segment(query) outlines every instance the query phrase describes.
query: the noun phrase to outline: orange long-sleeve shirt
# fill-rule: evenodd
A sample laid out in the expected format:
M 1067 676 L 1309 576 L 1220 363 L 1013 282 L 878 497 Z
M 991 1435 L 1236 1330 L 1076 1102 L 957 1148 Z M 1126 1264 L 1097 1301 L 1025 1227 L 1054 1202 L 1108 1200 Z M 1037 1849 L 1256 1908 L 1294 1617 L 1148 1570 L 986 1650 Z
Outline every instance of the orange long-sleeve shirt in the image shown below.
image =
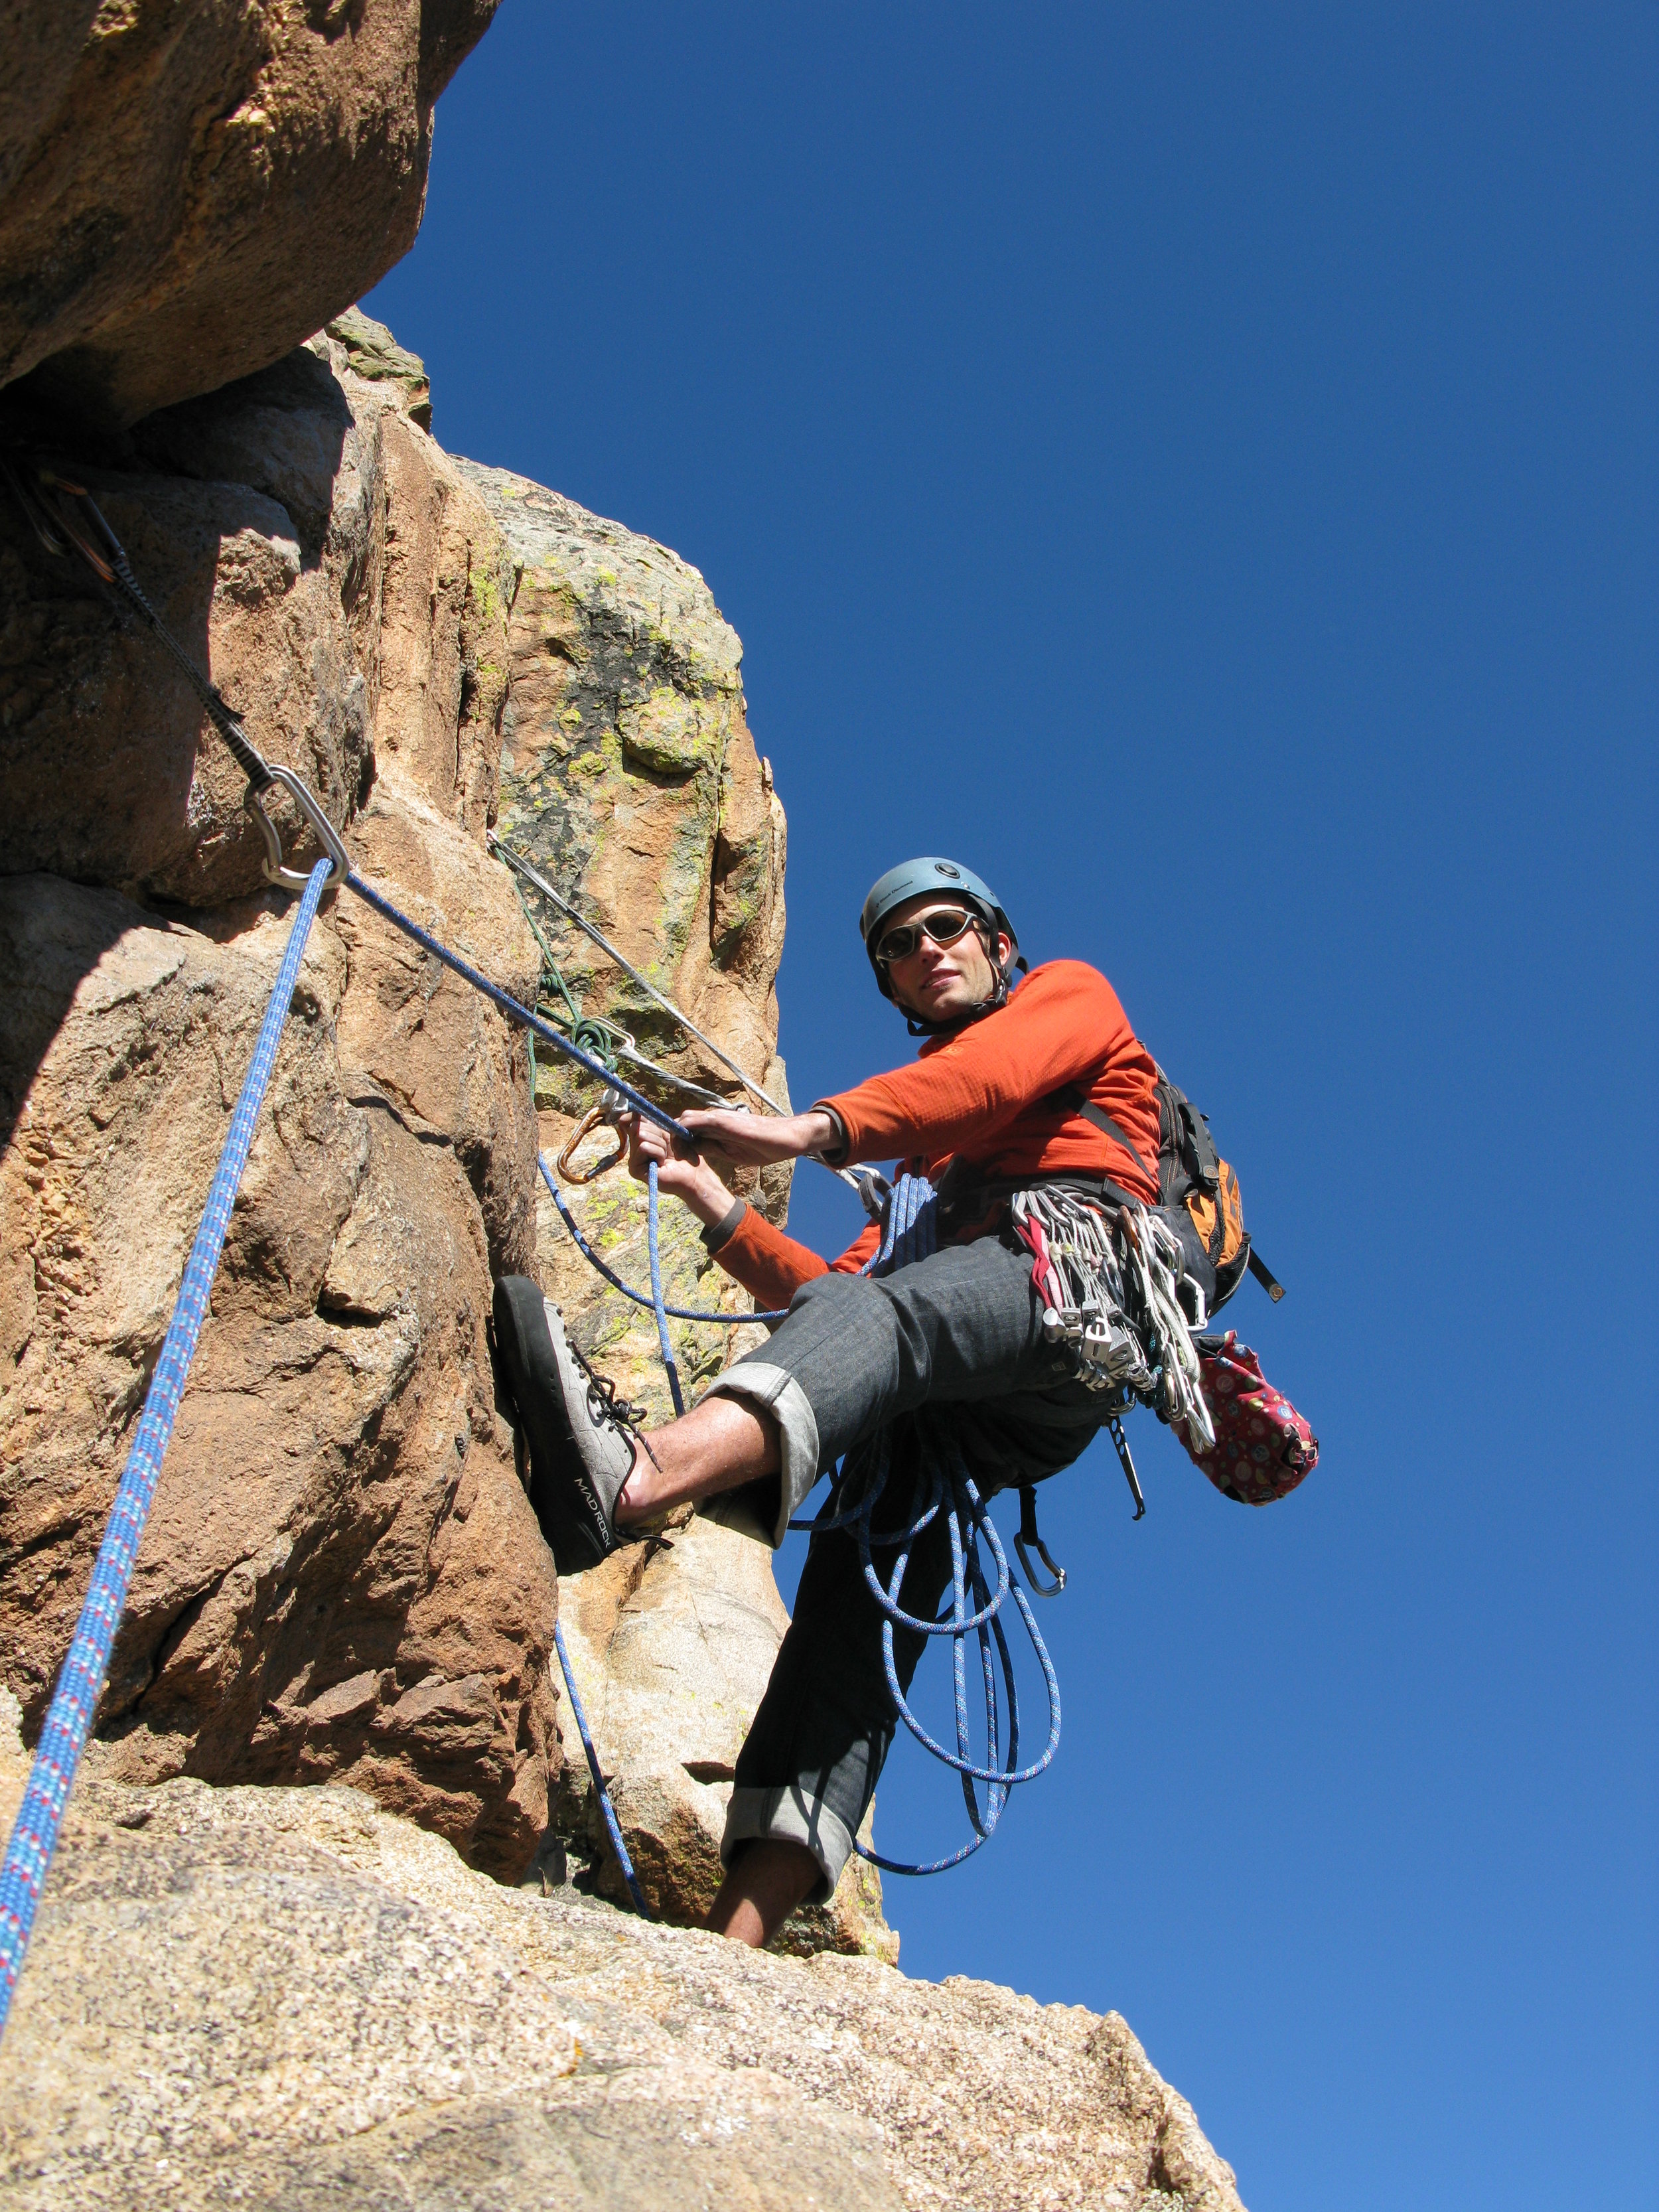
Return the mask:
M 1001 1008 L 948 1038 L 928 1038 L 914 1064 L 817 1103 L 841 1119 L 852 1163 L 897 1157 L 902 1166 L 936 1182 L 958 1156 L 988 1179 L 1007 1180 L 1040 1174 L 1104 1174 L 1133 1194 L 1156 1204 L 1158 1133 L 1155 1062 L 1135 1036 L 1113 988 L 1097 970 L 1079 961 L 1055 961 L 1033 969 Z M 775 1228 L 750 1207 L 714 1253 L 718 1261 L 766 1308 L 785 1306 L 802 1283 L 829 1270 L 855 1273 L 878 1245 L 875 1224 L 831 1263 Z M 1079 1091 L 1126 1132 L 1144 1163 L 1077 1112 L 1046 1103 L 1057 1090 Z

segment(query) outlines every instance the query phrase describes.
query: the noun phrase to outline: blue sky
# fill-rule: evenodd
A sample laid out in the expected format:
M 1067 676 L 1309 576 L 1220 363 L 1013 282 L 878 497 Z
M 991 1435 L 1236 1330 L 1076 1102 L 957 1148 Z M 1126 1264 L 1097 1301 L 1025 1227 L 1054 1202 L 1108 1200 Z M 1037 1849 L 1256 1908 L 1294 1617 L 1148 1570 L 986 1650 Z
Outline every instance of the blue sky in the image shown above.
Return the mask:
M 1126 2015 L 1265 2212 L 1634 2205 L 1658 2198 L 1653 1440 L 1655 653 L 1659 18 L 1651 8 L 552 7 L 512 0 L 441 106 L 428 214 L 416 248 L 368 301 L 429 364 L 441 442 L 544 481 L 694 560 L 744 640 L 750 721 L 791 815 L 782 1042 L 803 1101 L 909 1054 L 867 977 L 854 925 L 868 881 L 913 850 L 956 853 L 997 885 L 1031 957 L 1081 956 L 1110 975 L 1143 1036 L 1211 1115 L 1285 1303 L 1245 1286 L 1228 1315 L 1322 1435 L 1322 1465 L 1291 1499 L 1258 1513 L 1219 1499 L 1146 1415 L 1133 1428 L 1151 1510 L 1139 1527 L 1103 1445 L 1045 1492 L 1043 1528 L 1072 1584 L 1044 1616 L 1066 1697 L 1060 1758 L 961 1874 L 889 1887 L 909 1972 L 972 1973 Z M 924 1853 L 960 1838 L 961 1812 L 937 1768 L 896 1759 L 879 1801 L 885 1847 Z M 855 1233 L 854 1203 L 825 1176 L 800 1176 L 796 1230 L 830 1250 Z

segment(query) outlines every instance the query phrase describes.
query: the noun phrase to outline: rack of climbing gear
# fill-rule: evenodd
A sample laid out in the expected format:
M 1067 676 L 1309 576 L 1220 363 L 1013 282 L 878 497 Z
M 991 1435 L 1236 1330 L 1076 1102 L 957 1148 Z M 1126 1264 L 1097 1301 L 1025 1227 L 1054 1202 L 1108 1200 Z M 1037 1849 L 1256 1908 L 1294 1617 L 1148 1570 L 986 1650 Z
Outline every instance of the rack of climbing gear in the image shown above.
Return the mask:
M 1044 1300 L 1042 1327 L 1047 1341 L 1072 1350 L 1079 1378 L 1092 1388 L 1147 1404 L 1209 1449 L 1215 1440 L 1194 1332 L 1205 1320 L 1200 1288 L 1187 1272 L 1180 1238 L 1164 1216 L 1133 1200 L 1113 1206 L 1059 1184 L 1016 1190 L 1008 1200 L 1014 1231 L 1033 1255 L 1032 1282 Z M 1120 1427 L 1113 1434 L 1121 1457 L 1127 1454 Z

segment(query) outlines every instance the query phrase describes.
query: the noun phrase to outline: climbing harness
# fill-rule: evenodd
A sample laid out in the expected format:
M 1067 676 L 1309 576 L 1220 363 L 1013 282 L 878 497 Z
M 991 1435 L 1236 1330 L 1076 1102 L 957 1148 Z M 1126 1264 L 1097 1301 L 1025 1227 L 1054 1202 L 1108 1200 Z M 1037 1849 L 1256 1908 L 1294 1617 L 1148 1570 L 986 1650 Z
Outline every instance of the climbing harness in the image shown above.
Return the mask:
M 1055 1671 L 1024 1591 L 1009 1565 L 996 1528 L 954 1438 L 942 1426 L 912 1417 L 908 1428 L 925 1462 L 925 1500 L 903 1527 L 876 1530 L 873 1520 L 893 1471 L 896 1436 L 891 1425 L 847 1454 L 817 1516 L 788 1524 L 817 1538 L 841 1529 L 853 1531 L 866 1584 L 881 1612 L 884 1665 L 896 1713 L 922 1747 L 959 1776 L 973 1836 L 955 1852 L 928 1863 L 900 1863 L 856 1842 L 858 1855 L 889 1873 L 919 1876 L 947 1870 L 978 1850 L 994 1832 L 1013 1788 L 1044 1772 L 1058 1749 L 1060 1727 L 1060 1692 Z M 896 1628 L 951 1640 L 956 1751 L 936 1741 L 915 1716 L 899 1681 L 894 1642 Z M 880 1249 L 865 1272 L 878 1275 L 929 1255 L 937 1247 L 938 1194 L 925 1177 L 904 1175 L 892 1192 Z M 1046 1745 L 1038 1759 L 1021 1767 L 1019 1705 L 1013 1662 L 1000 1614 L 1011 1595 L 1025 1627 L 1046 1686 L 1048 1724 Z M 915 1545 L 943 1515 L 951 1556 L 951 1608 L 944 1620 L 921 1620 L 900 1607 L 900 1592 Z M 971 1755 L 965 1642 L 976 1638 L 986 1707 L 984 1760 Z M 884 1584 L 872 1557 L 877 1547 L 895 1556 Z M 1006 1710 L 1006 1753 L 1001 1751 L 1003 1704 Z M 981 1545 L 995 1574 L 994 1589 L 986 1572 Z M 975 1785 L 985 1785 L 982 1807 Z
M 312 868 L 292 924 L 251 1061 L 227 1134 L 65 1662 L 60 1672 L 0 1874 L 0 2031 L 3 2029 L 72 1784 L 92 1726 L 136 1559 L 208 1305 L 233 1207 L 293 999 L 301 960 L 323 892 L 336 870 L 331 857 Z

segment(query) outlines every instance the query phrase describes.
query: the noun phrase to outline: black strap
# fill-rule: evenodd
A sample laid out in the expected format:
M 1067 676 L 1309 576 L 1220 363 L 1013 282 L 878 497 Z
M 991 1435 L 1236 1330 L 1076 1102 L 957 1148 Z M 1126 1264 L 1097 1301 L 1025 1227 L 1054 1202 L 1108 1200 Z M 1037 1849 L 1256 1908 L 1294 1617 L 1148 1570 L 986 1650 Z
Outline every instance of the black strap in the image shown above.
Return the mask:
M 1121 1144 L 1129 1153 L 1144 1173 L 1157 1180 L 1127 1133 L 1101 1108 L 1073 1085 L 1057 1091 L 1043 1102 L 1046 1105 L 1078 1114 Z
M 1274 1303 L 1280 1301 L 1285 1294 L 1284 1289 L 1272 1273 L 1252 1245 L 1249 1251 L 1248 1263 L 1249 1270 Z
M 1024 1543 L 1033 1544 L 1039 1540 L 1035 1486 L 1028 1484 L 1021 1486 L 1019 1490 L 1020 1514 L 1019 1537 Z
M 1218 1192 L 1221 1163 L 1206 1119 L 1181 1093 L 1176 1109 L 1184 1130 L 1199 1188 L 1206 1197 L 1214 1198 Z

